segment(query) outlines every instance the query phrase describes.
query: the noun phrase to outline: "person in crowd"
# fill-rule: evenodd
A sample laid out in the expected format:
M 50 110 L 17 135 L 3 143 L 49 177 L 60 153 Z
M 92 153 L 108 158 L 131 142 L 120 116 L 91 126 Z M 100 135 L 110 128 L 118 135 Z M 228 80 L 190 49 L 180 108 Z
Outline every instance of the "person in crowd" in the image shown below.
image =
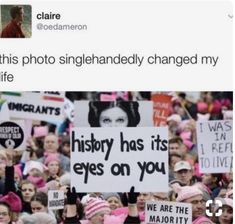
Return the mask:
M 31 206 L 30 203 L 33 197 L 36 193 L 36 186 L 28 180 L 23 180 L 19 189 L 18 193 L 21 198 L 23 206 L 22 207 L 22 212 L 26 212 L 27 213 L 32 214 Z
M 5 176 L 4 191 L 4 195 L 6 195 L 10 192 L 12 192 L 19 196 L 20 199 L 22 204 L 21 212 L 23 212 L 32 213 L 30 205 L 30 201 L 33 196 L 36 192 L 36 188 L 34 184 L 27 180 L 22 180 L 20 183 L 18 188 L 16 188 L 16 185 L 14 179 L 14 175 L 13 156 L 13 150 L 11 149 L 9 149 L 7 150 L 6 151 L 7 158 L 6 163 Z
M 140 224 L 140 219 L 138 215 L 137 206 L 136 207 L 138 193 L 134 193 L 134 188 L 133 186 L 128 194 L 128 203 L 129 201 L 128 210 L 128 215 L 126 216 L 122 215 L 118 216 L 114 216 L 110 215 L 111 210 L 108 203 L 104 200 L 95 198 L 91 198 L 87 203 L 85 207 L 85 216 L 86 220 L 82 220 L 80 221 L 76 214 L 76 206 L 77 196 L 75 188 L 73 186 L 72 191 L 68 190 L 67 195 L 68 202 L 67 203 L 68 205 L 67 210 L 66 219 L 64 223 L 73 223 L 80 224 L 84 223 L 91 224 L 106 224 L 111 223 L 116 224 L 114 223 L 121 224 Z M 112 222 L 109 221 L 112 220 L 116 220 Z
M 192 204 L 192 219 L 193 223 L 191 224 L 201 224 L 205 223 L 209 224 L 213 224 L 213 222 L 208 218 L 205 215 L 206 205 L 204 200 L 203 202 L 203 194 L 201 190 L 200 190 L 195 186 L 188 186 L 180 187 L 178 184 L 173 186 L 174 189 L 178 195 L 176 199 L 177 202 L 181 202 L 190 203 Z
M 202 183 L 208 187 L 211 191 L 211 196 L 213 199 L 218 196 L 219 193 L 221 189 L 222 185 L 222 174 L 218 173 L 206 173 L 208 174 L 203 174 L 202 177 Z
M 56 215 L 57 223 L 62 224 L 64 224 L 64 222 L 66 218 L 67 210 L 68 206 L 67 202 L 67 198 L 66 198 L 64 203 L 65 205 L 64 204 L 64 209 L 61 209 L 56 212 Z M 76 211 L 76 216 L 78 220 L 84 219 L 85 214 L 84 213 L 84 207 L 82 203 L 80 202 L 79 198 L 77 198 L 76 205 L 77 210 Z
M 173 138 L 178 135 L 179 127 L 180 124 L 182 120 L 181 116 L 178 114 L 174 114 L 170 115 L 167 119 L 167 123 L 169 132 L 169 139 Z
M 153 192 L 152 195 L 152 200 L 157 201 L 169 201 L 169 197 L 168 192 Z
M 45 176 L 44 172 L 47 170 L 47 167 L 43 164 L 41 162 L 37 161 L 29 160 L 31 161 L 26 162 L 25 167 L 23 173 L 23 174 L 27 176 L 27 180 L 28 180 L 32 183 L 38 188 L 42 188 L 45 187 L 46 183 Z
M 48 207 L 47 209 L 48 203 L 48 199 L 47 194 L 46 194 L 42 192 L 37 192 L 32 198 L 30 203 L 31 205 L 31 209 L 33 213 L 40 212 L 48 212 Z
M 143 212 L 145 211 L 145 207 L 146 201 L 148 201 L 152 199 L 152 193 L 150 192 L 140 192 L 138 196 L 137 197 L 137 208 L 139 212 Z
M 15 222 L 18 221 L 19 215 L 22 209 L 22 203 L 20 198 L 16 194 L 12 192 L 8 192 L 7 194 L 1 197 L 0 198 L 0 204 L 4 205 L 4 203 L 9 206 L 8 210 L 9 210 L 8 214 L 10 214 L 10 220 Z M 5 209 L 6 211 L 6 207 L 5 205 Z M 3 216 L 5 216 L 4 214 Z
M 59 158 L 62 170 L 65 171 L 70 172 L 70 159 L 62 154 L 58 152 L 59 148 L 59 141 L 58 136 L 52 133 L 50 133 L 45 137 L 44 142 L 44 156 L 39 159 L 40 162 L 44 163 L 47 157 L 47 156 L 52 155 L 58 155 L 58 159 Z
M 180 154 L 176 153 L 171 153 L 173 154 L 169 154 L 169 182 L 171 182 L 174 178 L 174 167 L 176 163 L 182 160 L 182 156 Z
M 182 155 L 181 150 L 181 145 L 183 142 L 181 138 L 179 137 L 173 137 L 175 138 L 171 138 L 169 141 L 169 153 L 170 155 L 176 153 L 180 155 Z
M 114 210 L 123 206 L 121 200 L 120 195 L 117 193 L 103 193 L 103 197 L 105 201 L 106 200 L 109 203 L 111 211 L 112 210 Z
M 67 136 L 62 136 L 62 146 L 61 150 L 62 154 L 70 158 L 70 140 L 69 136 L 65 135 Z
M 222 214 L 220 216 L 216 216 L 214 217 L 214 221 L 215 223 L 226 224 L 232 224 L 233 222 L 233 199 L 229 198 L 215 198 L 218 200 L 222 203 L 222 208 L 217 205 L 216 205 L 214 209 L 214 213 L 217 213 L 219 209 L 222 209 Z
M 189 186 L 193 184 L 193 173 L 192 168 L 189 162 L 181 160 L 182 161 L 177 162 L 174 167 L 175 178 L 179 180 L 185 185 Z
M 137 102 L 116 101 L 110 102 L 102 102 L 96 101 L 94 102 L 90 102 L 89 105 L 89 109 L 88 120 L 91 127 L 135 127 L 139 124 L 140 120 L 140 115 L 138 110 L 139 106 L 139 103 Z
M 44 162 L 44 163 L 47 167 L 47 182 L 51 181 L 52 180 L 58 180 L 59 182 L 59 178 L 62 174 L 62 171 L 60 167 L 60 162 L 58 154 L 52 154 L 48 156 L 47 157 Z
M 5 176 L 5 172 L 7 160 L 7 156 L 5 151 L 4 150 L 0 150 L 0 194 L 3 194 L 4 192 L 4 188 Z
M 15 223 L 13 215 L 10 205 L 8 203 L 0 201 L 0 223 L 5 224 L 25 224 L 19 221 L 16 221 Z

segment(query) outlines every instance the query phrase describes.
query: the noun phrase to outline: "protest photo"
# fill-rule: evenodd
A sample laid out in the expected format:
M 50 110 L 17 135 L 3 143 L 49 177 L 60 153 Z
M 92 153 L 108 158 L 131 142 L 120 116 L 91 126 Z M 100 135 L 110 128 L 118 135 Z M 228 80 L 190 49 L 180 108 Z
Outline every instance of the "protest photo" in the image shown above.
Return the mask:
M 165 91 L 143 92 L 122 91 L 118 92 L 66 92 L 35 91 L 31 92 L 0 92 L 0 224 L 127 224 L 233 224 L 233 92 L 212 92 L 208 91 L 194 92 Z

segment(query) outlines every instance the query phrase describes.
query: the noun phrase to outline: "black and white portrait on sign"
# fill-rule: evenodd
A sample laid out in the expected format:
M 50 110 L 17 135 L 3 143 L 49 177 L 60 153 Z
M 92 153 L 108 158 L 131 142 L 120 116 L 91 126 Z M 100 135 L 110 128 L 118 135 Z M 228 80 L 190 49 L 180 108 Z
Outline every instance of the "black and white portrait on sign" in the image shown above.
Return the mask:
M 153 126 L 153 106 L 151 101 L 114 101 L 110 102 L 100 101 L 75 101 L 75 126 L 78 127 L 135 127 L 139 126 L 140 127 Z

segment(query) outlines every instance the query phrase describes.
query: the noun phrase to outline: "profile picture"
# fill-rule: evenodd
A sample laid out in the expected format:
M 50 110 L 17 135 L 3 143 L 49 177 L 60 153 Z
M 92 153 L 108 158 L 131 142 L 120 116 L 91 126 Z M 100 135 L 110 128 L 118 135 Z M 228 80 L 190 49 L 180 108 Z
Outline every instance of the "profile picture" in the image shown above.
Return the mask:
M 111 101 L 109 102 L 105 101 L 75 101 L 75 126 L 80 127 L 126 127 L 149 126 L 153 126 L 153 118 L 152 120 L 153 115 L 152 110 L 153 112 L 153 106 L 152 102 L 148 101 L 143 101 L 139 102 L 135 101 Z
M 31 6 L 29 5 L 1 5 L 0 8 L 0 37 L 3 38 L 30 38 L 32 33 L 31 29 L 32 17 L 32 13 Z

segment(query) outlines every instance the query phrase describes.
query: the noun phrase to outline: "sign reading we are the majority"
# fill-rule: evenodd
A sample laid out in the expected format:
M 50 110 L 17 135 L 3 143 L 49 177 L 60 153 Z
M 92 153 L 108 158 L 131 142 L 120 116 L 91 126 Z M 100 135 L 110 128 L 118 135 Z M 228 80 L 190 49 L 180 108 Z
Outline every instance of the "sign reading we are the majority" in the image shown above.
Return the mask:
M 64 95 L 59 92 L 3 92 L 1 97 L 7 101 L 10 114 L 10 117 L 13 118 L 26 119 L 39 120 L 51 122 L 63 122 L 63 117 Z
M 231 172 L 233 160 L 233 138 L 232 140 L 233 134 L 233 125 L 232 120 L 213 120 L 215 121 L 197 122 L 197 136 L 198 144 L 199 164 L 200 172 L 205 173 L 220 173 Z
M 174 224 L 178 223 L 185 224 L 191 224 L 192 222 L 192 205 L 188 203 L 181 203 L 161 201 L 154 201 L 156 202 L 151 201 L 147 201 L 146 203 L 145 210 L 145 224 Z
M 133 185 L 136 191 L 153 191 L 164 192 L 168 190 L 168 131 L 166 127 L 150 127 L 118 128 L 73 128 L 70 134 L 71 140 L 71 186 L 75 186 L 77 191 L 82 192 L 128 192 Z

